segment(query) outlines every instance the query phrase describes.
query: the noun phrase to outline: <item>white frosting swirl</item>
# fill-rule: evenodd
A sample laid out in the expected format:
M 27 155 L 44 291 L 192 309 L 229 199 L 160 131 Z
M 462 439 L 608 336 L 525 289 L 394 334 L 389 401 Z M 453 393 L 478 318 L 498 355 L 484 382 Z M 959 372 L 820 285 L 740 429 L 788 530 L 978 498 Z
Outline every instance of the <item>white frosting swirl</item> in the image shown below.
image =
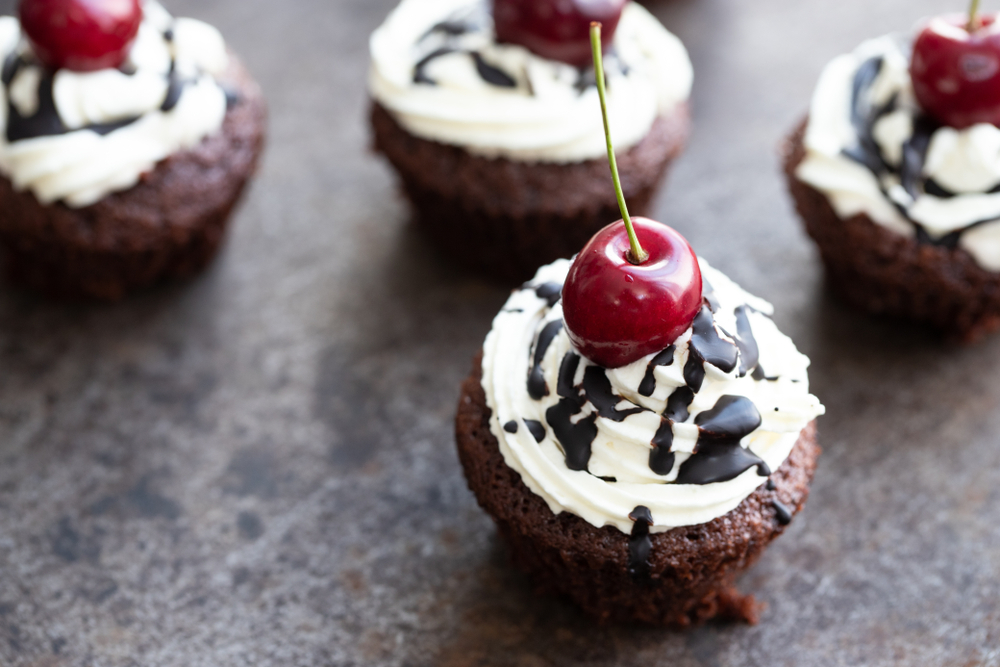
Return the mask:
M 611 525 L 628 534 L 632 527 L 631 512 L 641 505 L 651 509 L 654 532 L 704 523 L 730 512 L 767 480 L 754 467 L 729 480 L 707 484 L 677 484 L 678 472 L 696 449 L 700 432 L 694 420 L 725 396 L 749 397 L 762 417 L 762 425 L 739 442 L 775 471 L 788 456 L 803 429 L 826 409 L 808 391 L 808 358 L 798 352 L 791 340 L 779 332 L 768 316 L 772 305 L 750 295 L 702 260 L 702 270 L 718 302 L 714 320 L 726 340 L 734 340 L 723 331 L 737 331 L 735 310 L 746 304 L 750 326 L 759 347 L 759 367 L 774 379 L 757 379 L 749 373 L 739 376 L 739 367 L 728 373 L 706 363 L 704 385 L 695 393 L 688 418 L 672 425 L 675 464 L 666 476 L 654 473 L 649 464 L 653 443 L 670 395 L 685 384 L 684 369 L 688 359 L 691 328 L 677 340 L 673 363 L 654 369 L 655 391 L 647 398 L 638 391 L 653 355 L 606 373 L 622 411 L 638 407 L 645 409 L 620 421 L 599 416 L 587 471 L 571 470 L 545 413 L 560 401 L 556 389 L 562 360 L 574 349 L 564 328 L 555 338 L 544 355 L 541 366 L 550 394 L 535 401 L 526 388 L 536 337 L 548 322 L 562 321 L 561 302 L 551 306 L 532 289 L 516 290 L 495 320 L 484 346 L 482 383 L 491 412 L 490 426 L 507 464 L 519 473 L 530 490 L 544 499 L 554 513 L 571 512 L 598 527 Z M 539 270 L 532 284 L 563 283 L 571 262 L 562 259 Z M 523 420 L 533 420 L 546 425 L 544 438 L 537 442 Z M 585 419 L 597 409 L 588 402 L 578 419 Z M 593 364 L 582 358 L 576 380 Z M 519 426 L 513 434 L 503 427 L 513 421 Z
M 572 66 L 539 57 L 521 46 L 496 43 L 486 3 L 479 0 L 403 0 L 371 38 L 370 90 L 375 100 L 391 111 L 402 126 L 415 136 L 462 147 L 476 154 L 525 161 L 566 163 L 600 157 L 606 150 L 596 86 L 577 87 L 584 73 Z M 635 145 L 648 133 L 657 117 L 668 113 L 689 97 L 694 72 L 684 46 L 641 6 L 630 2 L 625 8 L 607 60 L 608 102 L 614 143 L 621 151 Z M 491 85 L 480 76 L 473 53 L 511 78 L 513 86 Z M 456 49 L 427 63 L 425 74 L 436 85 L 415 82 L 415 68 L 425 58 L 441 48 Z M 447 21 L 464 21 L 473 29 L 458 36 L 432 29 Z
M 0 17 L 0 58 L 20 55 L 23 62 L 9 86 L 0 87 L 0 124 L 9 131 L 8 100 L 18 115 L 27 119 L 39 113 L 54 113 L 64 132 L 8 140 L 8 132 L 0 133 L 0 170 L 20 190 L 30 189 L 43 205 L 61 201 L 72 208 L 91 205 L 112 192 L 129 189 L 158 162 L 180 150 L 190 148 L 221 127 L 226 111 L 226 93 L 215 80 L 228 67 L 228 54 L 222 37 L 216 29 L 195 19 L 173 19 L 156 1 L 145 0 L 143 22 L 124 68 L 84 73 L 58 69 L 50 83 L 54 109 L 40 108 L 44 71 L 34 58 L 15 17 Z M 162 109 L 170 93 L 171 78 L 182 84 L 179 96 L 169 110 Z M 108 132 L 106 127 L 120 125 Z
M 922 184 L 931 181 L 949 193 L 907 190 L 900 176 L 905 145 L 913 139 L 918 122 L 926 122 L 914 98 L 909 72 L 908 48 L 900 38 L 891 35 L 864 42 L 853 53 L 842 55 L 830 62 L 821 75 L 812 102 L 805 139 L 806 157 L 795 173 L 799 179 L 826 194 L 837 214 L 844 219 L 863 212 L 877 223 L 903 235 L 914 236 L 917 224 L 934 242 L 950 234 L 959 233 L 958 246 L 969 252 L 979 265 L 990 271 L 1000 271 L 1000 192 L 993 192 L 1000 184 L 1000 128 L 982 123 L 962 130 L 942 126 L 932 131 L 918 178 Z M 854 108 L 853 89 L 859 70 L 873 59 L 881 59 L 881 68 L 859 101 L 860 108 L 889 108 L 874 123 L 871 135 L 890 169 L 875 171 L 847 154 L 859 145 L 859 132 L 852 119 Z

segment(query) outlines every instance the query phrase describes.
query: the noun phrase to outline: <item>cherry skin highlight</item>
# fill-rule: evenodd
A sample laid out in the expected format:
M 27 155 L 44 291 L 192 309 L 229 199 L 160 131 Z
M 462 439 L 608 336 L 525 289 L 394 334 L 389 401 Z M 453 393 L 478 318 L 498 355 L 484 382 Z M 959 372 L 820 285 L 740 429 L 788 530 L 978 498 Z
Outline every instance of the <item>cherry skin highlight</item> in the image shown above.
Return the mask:
M 943 124 L 962 130 L 977 123 L 989 123 L 1000 126 L 1000 23 L 995 15 L 983 15 L 978 18 L 978 27 L 970 33 L 968 15 L 956 15 L 933 17 L 921 29 L 914 43 L 910 72 L 916 99 L 925 112 Z
M 34 52 L 45 66 L 54 69 L 64 68 L 83 72 L 119 67 L 125 60 L 138 31 L 143 15 L 140 0 L 21 0 L 19 11 L 20 21 Z
M 696 255 L 685 239 L 670 227 L 645 218 L 632 218 L 639 244 L 650 255 L 643 264 L 635 265 L 628 260 L 630 246 L 624 221 L 613 223 L 596 234 L 574 260 L 562 291 L 562 300 L 566 329 L 576 348 L 591 361 L 607 368 L 618 368 L 667 348 L 691 325 L 702 304 L 702 276 Z
M 603 23 L 602 44 L 606 50 L 612 41 L 624 7 L 628 0 L 493 0 L 493 14 L 497 38 L 500 43 L 510 43 L 524 46 L 539 56 L 583 68 L 592 62 L 592 53 L 589 33 L 591 23 L 595 21 Z

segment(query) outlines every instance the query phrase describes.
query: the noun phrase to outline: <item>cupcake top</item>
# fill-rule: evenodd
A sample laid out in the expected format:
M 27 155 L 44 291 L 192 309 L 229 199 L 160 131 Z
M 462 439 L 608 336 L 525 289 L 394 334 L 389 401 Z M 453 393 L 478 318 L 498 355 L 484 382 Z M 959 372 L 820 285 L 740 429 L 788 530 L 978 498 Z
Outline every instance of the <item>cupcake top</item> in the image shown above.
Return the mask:
M 111 193 L 131 188 L 160 161 L 176 152 L 194 146 L 221 127 L 227 108 L 227 95 L 216 79 L 227 69 L 229 58 L 222 36 L 215 28 L 194 19 L 173 18 L 154 0 L 144 0 L 142 23 L 127 60 L 120 68 L 81 73 L 60 68 L 54 72 L 40 65 L 14 17 L 0 17 L 0 52 L 4 62 L 0 84 L 0 122 L 5 130 L 0 136 L 0 171 L 20 190 L 30 189 L 42 204 L 61 202 L 71 207 L 86 207 Z
M 911 41 L 895 34 L 864 42 L 852 53 L 835 58 L 822 73 L 813 98 L 805 139 L 806 157 L 795 173 L 799 179 L 826 194 L 841 219 L 863 213 L 882 226 L 925 243 L 965 249 L 983 269 L 1000 272 L 1000 128 L 983 122 L 961 130 L 939 124 L 922 112 L 915 98 L 909 70 Z
M 403 0 L 371 38 L 370 92 L 377 102 L 388 109 L 407 131 L 422 138 L 458 146 L 479 155 L 517 160 L 565 163 L 602 157 L 606 150 L 593 71 L 542 58 L 522 46 L 496 43 L 489 3 L 482 0 Z M 625 8 L 605 62 L 613 142 L 622 151 L 641 142 L 659 116 L 668 114 L 689 97 L 694 72 L 684 46 L 641 6 L 630 2 Z
M 482 383 L 491 412 L 490 427 L 507 464 L 519 473 L 527 487 L 546 501 L 553 513 L 571 512 L 597 527 L 611 525 L 629 534 L 638 508 L 647 508 L 652 518 L 651 532 L 704 523 L 730 512 L 754 491 L 786 460 L 803 429 L 826 409 L 808 392 L 808 360 L 771 322 L 772 305 L 745 292 L 702 260 L 704 306 L 692 324 L 670 347 L 612 371 L 594 364 L 576 351 L 564 326 L 560 293 L 571 263 L 563 259 L 540 269 L 534 280 L 514 292 L 495 320 L 484 346 Z

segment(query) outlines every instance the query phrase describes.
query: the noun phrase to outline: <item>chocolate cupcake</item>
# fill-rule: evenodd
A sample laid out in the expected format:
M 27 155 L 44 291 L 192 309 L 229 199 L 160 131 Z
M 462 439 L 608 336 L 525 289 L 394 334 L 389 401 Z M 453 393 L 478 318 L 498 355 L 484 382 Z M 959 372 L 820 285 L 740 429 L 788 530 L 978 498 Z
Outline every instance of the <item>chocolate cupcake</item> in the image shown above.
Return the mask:
M 512 282 L 525 281 L 541 265 L 574 254 L 594 233 L 618 216 L 615 193 L 609 181 L 593 67 L 542 56 L 520 44 L 499 43 L 490 4 L 476 0 L 404 0 L 372 37 L 370 83 L 374 145 L 396 169 L 418 224 L 443 254 L 486 275 Z M 640 5 L 626 4 L 609 47 L 607 73 L 615 143 L 619 148 L 625 195 L 639 213 L 649 208 L 670 162 L 681 153 L 690 127 L 687 106 L 693 72 L 684 46 Z
M 1000 327 L 1000 131 L 989 116 L 961 115 L 951 119 L 919 90 L 928 73 L 924 43 L 918 43 L 918 57 L 911 57 L 915 40 L 892 34 L 863 43 L 853 52 L 836 58 L 825 69 L 816 88 L 809 116 L 787 139 L 784 149 L 784 167 L 794 201 L 808 231 L 819 247 L 831 289 L 848 302 L 864 310 L 923 322 L 952 338 L 970 342 Z M 959 93 L 965 83 L 959 78 L 933 86 L 936 95 Z M 960 17 L 942 32 L 961 36 L 969 17 Z M 971 72 L 984 84 L 1000 86 L 994 66 L 994 80 L 985 72 Z M 940 19 L 926 23 L 919 36 L 938 30 Z M 960 112 L 958 98 L 947 103 Z
M 120 64 L 86 71 L 53 64 L 42 45 L 24 35 L 17 18 L 0 17 L 0 51 L 3 57 L 4 131 L 0 137 L 0 261 L 11 282 L 55 296 L 117 299 L 129 292 L 167 279 L 191 276 L 213 259 L 223 238 L 231 212 L 254 171 L 263 146 L 266 113 L 261 91 L 213 27 L 192 19 L 174 19 L 154 0 L 141 3 L 141 23 Z
M 808 390 L 807 360 L 770 320 L 771 304 L 750 295 L 701 260 L 699 281 L 704 281 L 693 322 L 670 345 L 612 370 L 587 359 L 569 331 L 560 294 L 572 264 L 562 259 L 539 270 L 533 280 L 514 292 L 495 320 L 470 377 L 463 385 L 456 425 L 458 450 L 470 487 L 506 540 L 514 562 L 531 576 L 540 589 L 560 593 L 600 619 L 683 626 L 717 616 L 755 621 L 756 604 L 736 592 L 732 585 L 804 506 L 819 454 L 814 421 L 825 409 Z M 639 227 L 639 237 L 647 246 L 649 230 Z

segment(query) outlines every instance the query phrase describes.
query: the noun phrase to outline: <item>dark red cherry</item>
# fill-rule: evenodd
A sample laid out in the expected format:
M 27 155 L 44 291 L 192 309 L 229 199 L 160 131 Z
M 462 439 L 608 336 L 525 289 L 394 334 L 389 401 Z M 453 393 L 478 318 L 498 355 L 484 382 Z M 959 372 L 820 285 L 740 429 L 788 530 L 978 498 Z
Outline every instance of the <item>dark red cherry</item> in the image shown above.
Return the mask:
M 565 326 L 576 348 L 591 361 L 607 368 L 618 368 L 668 347 L 691 325 L 702 304 L 702 279 L 697 257 L 685 239 L 670 227 L 645 218 L 632 218 L 639 244 L 650 255 L 645 262 L 636 265 L 629 262 L 630 243 L 624 221 L 618 221 L 598 232 L 588 243 L 573 262 L 562 292 Z
M 125 60 L 138 31 L 142 18 L 141 0 L 21 0 L 19 12 L 21 25 L 39 59 L 50 68 L 64 68 L 77 71 L 91 71 L 120 66 Z
M 915 95 L 918 102 L 927 113 L 943 124 L 960 129 L 979 123 L 990 123 L 1000 126 L 1000 25 L 995 14 L 978 17 L 978 26 L 970 32 L 968 15 L 949 15 L 930 19 L 920 31 L 914 44 L 910 70 Z
M 546 58 L 563 62 L 582 68 L 592 62 L 592 54 L 589 32 L 591 23 L 595 21 L 603 23 L 602 44 L 606 50 L 612 41 L 624 7 L 628 0 L 493 0 L 493 11 L 496 34 L 499 42 L 522 45 L 536 54 Z

